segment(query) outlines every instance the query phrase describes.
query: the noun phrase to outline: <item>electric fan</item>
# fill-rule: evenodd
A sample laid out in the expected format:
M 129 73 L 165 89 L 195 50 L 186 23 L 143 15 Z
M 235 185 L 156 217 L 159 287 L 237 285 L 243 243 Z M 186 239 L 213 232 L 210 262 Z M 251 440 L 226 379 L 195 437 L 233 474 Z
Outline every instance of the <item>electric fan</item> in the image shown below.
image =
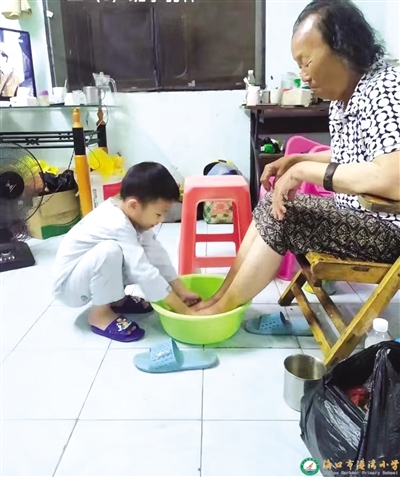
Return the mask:
M 26 221 L 35 213 L 40 206 L 43 198 L 44 185 L 42 170 L 38 161 L 29 151 L 15 144 L 0 143 L 0 272 L 28 267 L 36 263 L 28 244 L 23 242 L 27 237 Z

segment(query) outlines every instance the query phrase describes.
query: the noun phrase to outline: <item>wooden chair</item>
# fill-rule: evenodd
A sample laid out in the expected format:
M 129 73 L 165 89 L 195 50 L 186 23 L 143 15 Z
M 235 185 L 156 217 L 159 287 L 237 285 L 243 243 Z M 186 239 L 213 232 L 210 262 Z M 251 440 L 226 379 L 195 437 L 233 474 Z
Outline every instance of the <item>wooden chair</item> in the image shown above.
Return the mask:
M 324 361 L 327 366 L 331 366 L 348 357 L 354 350 L 367 331 L 370 329 L 373 319 L 380 316 L 400 287 L 400 256 L 394 264 L 373 263 L 346 259 L 339 259 L 327 254 L 310 252 L 296 257 L 301 268 L 294 277 L 279 300 L 280 306 L 289 306 L 296 297 L 299 306 L 308 322 L 315 338 L 324 354 Z M 351 321 L 347 326 L 339 310 L 322 287 L 322 280 L 377 284 L 378 286 Z M 336 342 L 331 342 L 319 319 L 313 310 L 302 289 L 306 281 L 309 283 L 320 303 L 340 335 Z M 373 211 L 400 214 L 400 202 L 391 201 L 367 195 L 361 195 L 359 201 L 363 207 Z

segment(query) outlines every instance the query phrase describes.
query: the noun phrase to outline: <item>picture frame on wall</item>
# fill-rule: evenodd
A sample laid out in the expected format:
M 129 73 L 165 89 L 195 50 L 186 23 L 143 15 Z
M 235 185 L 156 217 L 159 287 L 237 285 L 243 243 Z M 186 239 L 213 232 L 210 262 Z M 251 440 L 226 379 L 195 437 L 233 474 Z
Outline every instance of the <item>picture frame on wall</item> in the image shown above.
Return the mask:
M 36 90 L 34 70 L 32 52 L 30 36 L 28 32 L 4 28 L 0 27 L 0 101 L 7 101 L 12 97 L 16 96 L 19 89 L 25 88 L 25 96 L 36 96 Z

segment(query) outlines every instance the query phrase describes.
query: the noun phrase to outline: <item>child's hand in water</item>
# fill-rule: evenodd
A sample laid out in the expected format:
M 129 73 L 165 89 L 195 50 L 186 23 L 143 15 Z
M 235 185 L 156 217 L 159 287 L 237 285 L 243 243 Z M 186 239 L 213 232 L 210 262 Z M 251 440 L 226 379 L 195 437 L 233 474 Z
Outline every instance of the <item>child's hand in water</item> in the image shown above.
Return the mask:
M 172 288 L 179 297 L 188 307 L 192 307 L 193 306 L 201 301 L 201 299 L 199 295 L 187 289 L 180 279 L 177 279 L 172 282 L 171 283 Z
M 216 304 L 218 300 L 218 299 L 213 297 L 208 300 L 199 302 L 193 306 L 193 310 L 197 311 L 198 312 L 209 308 Z M 199 313 L 202 314 L 204 313 Z
M 201 298 L 196 294 L 192 292 L 188 291 L 186 292 L 181 294 L 180 297 L 181 299 L 188 307 L 192 307 L 201 302 Z

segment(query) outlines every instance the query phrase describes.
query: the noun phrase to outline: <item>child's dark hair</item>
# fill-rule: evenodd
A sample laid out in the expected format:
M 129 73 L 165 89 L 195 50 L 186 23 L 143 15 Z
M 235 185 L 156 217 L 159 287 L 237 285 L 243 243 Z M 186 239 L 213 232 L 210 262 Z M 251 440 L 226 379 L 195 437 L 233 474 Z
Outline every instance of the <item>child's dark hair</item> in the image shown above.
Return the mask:
M 173 177 L 167 169 L 161 164 L 154 162 L 142 162 L 130 168 L 122 181 L 121 191 L 120 195 L 123 200 L 133 197 L 145 204 L 162 199 L 168 201 L 175 202 L 179 200 L 180 193 L 178 185 Z

